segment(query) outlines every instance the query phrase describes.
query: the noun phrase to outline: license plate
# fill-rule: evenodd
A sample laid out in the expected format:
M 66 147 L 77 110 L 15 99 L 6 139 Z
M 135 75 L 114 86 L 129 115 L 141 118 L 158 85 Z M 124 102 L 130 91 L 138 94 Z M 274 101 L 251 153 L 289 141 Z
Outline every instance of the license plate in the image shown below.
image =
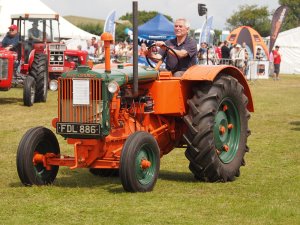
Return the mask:
M 62 134 L 66 134 L 83 135 L 100 135 L 100 124 L 89 124 L 71 123 L 57 123 L 56 129 L 57 133 Z
M 52 67 L 52 69 L 51 67 L 52 71 L 63 71 L 64 68 L 62 67 Z

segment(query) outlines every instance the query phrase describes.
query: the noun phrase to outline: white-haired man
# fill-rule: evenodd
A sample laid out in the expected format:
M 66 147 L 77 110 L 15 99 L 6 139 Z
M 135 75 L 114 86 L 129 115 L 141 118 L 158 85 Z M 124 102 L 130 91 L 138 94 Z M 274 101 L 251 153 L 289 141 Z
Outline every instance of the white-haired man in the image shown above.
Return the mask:
M 188 36 L 190 25 L 187 20 L 183 18 L 180 18 L 175 21 L 174 26 L 174 30 L 176 38 L 165 41 L 165 42 L 161 41 L 157 41 L 155 45 L 161 48 L 159 53 L 160 57 L 164 54 L 166 49 L 165 46 L 172 48 L 177 55 L 179 59 L 179 63 L 173 52 L 169 50 L 166 59 L 167 70 L 173 70 L 177 66 L 176 71 L 172 71 L 174 72 L 173 76 L 179 77 L 183 75 L 184 71 L 190 67 L 196 64 L 197 50 L 197 45 L 196 41 Z

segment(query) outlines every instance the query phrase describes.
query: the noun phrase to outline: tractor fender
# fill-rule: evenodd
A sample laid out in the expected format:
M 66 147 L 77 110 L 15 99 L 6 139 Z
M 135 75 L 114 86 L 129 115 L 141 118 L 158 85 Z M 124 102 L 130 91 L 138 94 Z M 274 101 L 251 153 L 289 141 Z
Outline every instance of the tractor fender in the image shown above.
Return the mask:
M 238 81 L 244 88 L 244 92 L 245 94 L 248 98 L 248 103 L 247 108 L 250 112 L 254 112 L 254 108 L 252 96 L 251 92 L 246 79 L 245 78 L 245 77 L 241 71 L 235 67 L 227 65 L 196 65 L 191 67 L 185 72 L 181 78 L 182 80 L 201 81 L 209 81 L 213 82 L 220 74 L 225 74 L 230 75 L 238 80 Z
M 30 52 L 28 60 L 28 65 L 30 71 L 32 64 L 34 60 L 35 53 L 35 49 L 34 49 Z

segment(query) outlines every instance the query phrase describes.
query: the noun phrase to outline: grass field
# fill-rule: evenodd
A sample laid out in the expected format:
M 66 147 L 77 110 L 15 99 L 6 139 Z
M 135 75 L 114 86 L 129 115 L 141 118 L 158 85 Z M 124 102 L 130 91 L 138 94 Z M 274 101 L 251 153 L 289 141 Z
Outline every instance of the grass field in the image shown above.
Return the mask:
M 56 117 L 56 92 L 49 92 L 47 103 L 39 103 L 30 108 L 22 106 L 22 88 L 14 88 L 7 92 L 0 92 L 0 201 L 0 224 L 102 224 L 149 224 L 153 225 L 160 224 L 196 224 L 262 224 L 280 224 L 285 225 L 300 224 L 300 76 L 285 75 L 280 81 L 266 80 L 259 80 L 249 84 L 254 98 L 255 110 L 251 117 L 249 126 L 252 132 L 248 140 L 250 151 L 246 156 L 246 166 L 241 169 L 241 176 L 233 182 L 225 183 L 205 183 L 195 181 L 188 168 L 188 162 L 184 155 L 184 149 L 176 149 L 162 158 L 159 178 L 153 192 L 149 193 L 128 193 L 124 192 L 119 178 L 102 178 L 91 175 L 88 170 L 82 169 L 71 170 L 61 167 L 54 185 L 39 187 L 26 187 L 22 186 L 17 174 L 15 161 L 18 144 L 22 136 L 29 128 L 41 125 L 53 129 L 50 125 L 52 118 Z M 72 146 L 67 146 L 64 140 L 59 137 L 62 154 L 72 154 Z

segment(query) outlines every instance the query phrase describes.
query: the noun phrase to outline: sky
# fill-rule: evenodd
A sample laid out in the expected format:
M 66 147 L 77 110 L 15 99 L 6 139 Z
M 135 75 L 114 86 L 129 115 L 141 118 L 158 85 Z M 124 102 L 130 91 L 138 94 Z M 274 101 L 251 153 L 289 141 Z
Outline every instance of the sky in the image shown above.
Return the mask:
M 240 5 L 250 5 L 267 6 L 269 11 L 275 10 L 279 5 L 277 0 L 259 0 L 261 1 L 253 0 L 201 0 L 197 1 L 193 0 L 138 0 L 138 10 L 155 11 L 171 16 L 173 19 L 185 17 L 191 24 L 191 28 L 194 29 L 201 28 L 205 18 L 198 15 L 198 3 L 206 4 L 208 11 L 208 16 L 213 16 L 213 29 L 223 30 L 226 26 L 226 19 L 230 17 L 234 12 L 238 10 Z M 116 10 L 117 19 L 128 12 L 132 13 L 132 0 L 63 0 L 59 1 L 55 0 L 41 0 L 42 2 L 62 16 L 69 16 L 69 15 L 86 17 L 100 19 L 104 20 L 111 11 Z

